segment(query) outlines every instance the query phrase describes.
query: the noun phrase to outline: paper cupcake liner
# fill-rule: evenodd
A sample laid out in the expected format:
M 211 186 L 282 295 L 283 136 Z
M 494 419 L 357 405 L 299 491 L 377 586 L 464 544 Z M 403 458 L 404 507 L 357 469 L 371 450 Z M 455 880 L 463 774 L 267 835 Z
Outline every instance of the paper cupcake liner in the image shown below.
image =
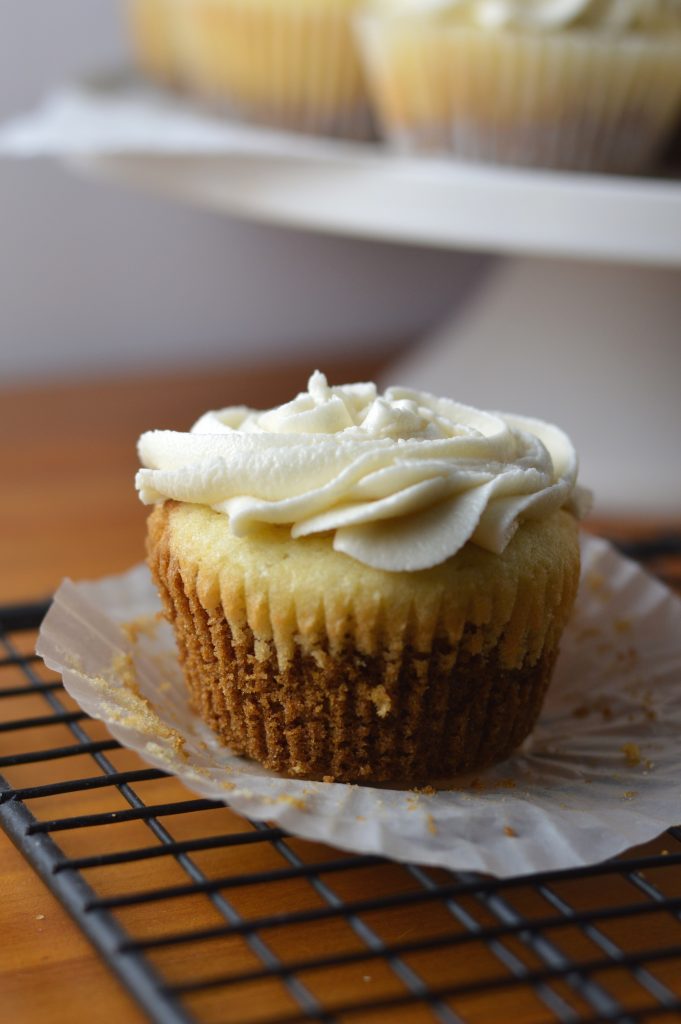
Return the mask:
M 304 0 L 293 0 L 284 4 L 279 0 L 177 0 L 181 27 L 183 71 L 186 87 L 211 105 L 248 120 L 287 129 L 361 140 L 376 137 L 363 70 L 351 24 L 352 0 L 330 0 L 317 4 Z
M 508 756 L 528 735 L 537 719 L 557 654 L 559 638 L 573 604 L 578 580 L 579 564 L 575 523 L 565 514 L 544 524 L 526 524 L 492 574 L 484 559 L 444 578 L 383 579 L 372 588 L 370 569 L 353 597 L 328 595 L 295 584 L 295 573 L 273 588 L 270 575 L 242 567 L 237 553 L 230 559 L 214 537 L 204 545 L 209 557 L 229 567 L 224 573 L 188 558 L 185 538 L 196 534 L 197 517 L 205 518 L 205 510 L 172 502 L 157 506 L 148 520 L 149 564 L 177 638 L 180 658 L 195 708 L 230 747 L 275 770 L 354 781 L 409 779 L 413 784 L 456 772 L 479 770 Z M 345 560 L 327 541 L 313 563 L 328 580 Z M 256 541 L 261 566 L 277 561 L 290 569 L 276 542 Z M 552 543 L 554 558 L 538 558 L 528 570 L 528 552 Z
M 549 35 L 483 31 L 466 27 L 436 26 L 403 17 L 364 16 L 357 25 L 370 87 L 385 136 L 400 150 L 451 153 L 464 159 L 549 168 L 631 174 L 648 168 L 662 150 L 681 113 L 681 37 L 609 37 L 577 32 Z
M 255 656 L 258 642 L 250 630 L 239 629 L 238 638 L 224 617 L 209 617 L 198 598 L 196 588 L 171 565 L 160 575 L 161 589 L 171 613 L 192 703 L 202 718 L 235 752 L 244 754 L 277 771 L 355 781 L 409 779 L 413 786 L 452 772 L 477 771 L 508 756 L 528 736 L 538 717 L 557 653 L 555 645 L 546 649 L 535 663 L 523 669 L 502 669 L 495 657 L 458 655 L 453 686 L 450 651 L 434 652 L 427 663 L 419 652 L 405 646 L 399 661 L 387 667 L 380 657 L 368 658 L 354 651 L 325 658 L 322 666 L 300 654 L 282 671 L 277 667 L 276 651 L 264 658 Z
M 225 749 L 189 705 L 170 626 L 159 619 L 160 604 L 146 567 L 94 583 L 63 583 L 42 626 L 37 652 L 62 676 L 69 692 L 89 714 L 105 721 L 114 736 L 156 767 L 175 773 L 192 790 L 256 819 L 274 821 L 291 833 L 346 849 L 458 870 L 477 870 L 502 877 L 592 864 L 651 839 L 681 820 L 681 601 L 604 542 L 584 536 L 582 582 L 573 616 L 565 632 L 554 679 L 537 726 L 521 752 L 475 779 L 459 779 L 426 791 L 293 780 L 271 773 Z

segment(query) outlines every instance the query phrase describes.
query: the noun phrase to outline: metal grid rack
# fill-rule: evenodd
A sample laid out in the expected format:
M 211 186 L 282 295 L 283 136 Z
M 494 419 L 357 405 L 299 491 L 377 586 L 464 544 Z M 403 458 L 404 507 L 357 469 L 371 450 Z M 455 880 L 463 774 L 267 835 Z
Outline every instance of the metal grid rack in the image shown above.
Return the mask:
M 681 828 L 674 828 L 653 843 L 597 867 L 504 880 L 396 864 L 374 857 L 349 855 L 286 835 L 281 829 L 241 818 L 219 803 L 192 797 L 178 781 L 146 766 L 76 707 L 57 680 L 31 653 L 45 604 L 0 608 L 0 823 L 152 1020 L 169 1024 L 219 1024 L 230 1021 L 277 1024 L 299 1021 L 438 1021 L 454 1024 L 488 1024 L 489 1020 L 558 1023 L 681 1021 Z M 671 564 L 668 581 L 679 585 L 678 562 L 658 560 L 681 553 L 681 537 L 656 538 L 629 551 L 660 570 Z

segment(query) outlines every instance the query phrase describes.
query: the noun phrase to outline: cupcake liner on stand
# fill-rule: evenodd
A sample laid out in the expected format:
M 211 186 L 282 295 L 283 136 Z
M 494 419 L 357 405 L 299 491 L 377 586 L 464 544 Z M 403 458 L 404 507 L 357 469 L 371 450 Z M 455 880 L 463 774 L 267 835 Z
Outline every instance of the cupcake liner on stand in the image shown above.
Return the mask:
M 384 134 L 401 151 L 450 153 L 467 160 L 562 169 L 633 174 L 648 169 L 660 154 L 681 114 L 681 33 L 662 37 L 636 35 L 618 36 L 574 31 L 550 34 L 484 30 L 388 15 L 364 15 L 356 22 L 370 85 Z
M 376 136 L 359 52 L 353 34 L 351 16 L 357 0 L 326 0 L 322 3 L 299 0 L 284 4 L 276 0 L 175 0 L 180 28 L 183 75 L 186 90 L 214 109 L 223 110 L 248 121 L 301 132 L 362 140 Z
M 167 87 L 178 87 L 182 80 L 182 38 L 178 21 L 178 0 L 127 0 L 127 21 L 136 58 L 141 69 L 154 81 Z

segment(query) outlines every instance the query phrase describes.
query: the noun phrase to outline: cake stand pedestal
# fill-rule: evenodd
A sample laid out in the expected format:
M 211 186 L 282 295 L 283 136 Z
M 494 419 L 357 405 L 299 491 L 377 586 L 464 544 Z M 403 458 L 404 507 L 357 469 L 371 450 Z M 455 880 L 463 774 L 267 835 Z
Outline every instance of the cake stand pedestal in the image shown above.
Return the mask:
M 138 140 L 127 148 L 119 139 L 116 151 L 102 152 L 95 141 L 107 132 L 99 110 L 91 151 L 70 155 L 70 163 L 82 171 L 244 218 L 355 237 L 449 249 L 482 251 L 499 255 L 486 281 L 442 328 L 390 368 L 384 381 L 406 382 L 474 404 L 537 415 L 565 426 L 580 450 L 583 481 L 595 488 L 599 514 L 675 515 L 681 507 L 681 400 L 681 183 L 672 179 L 638 179 L 477 166 L 453 161 L 397 156 L 381 147 L 305 138 L 230 124 L 221 133 L 211 121 L 200 152 L 173 151 L 162 117 L 147 151 Z M 113 133 L 128 122 L 118 114 Z

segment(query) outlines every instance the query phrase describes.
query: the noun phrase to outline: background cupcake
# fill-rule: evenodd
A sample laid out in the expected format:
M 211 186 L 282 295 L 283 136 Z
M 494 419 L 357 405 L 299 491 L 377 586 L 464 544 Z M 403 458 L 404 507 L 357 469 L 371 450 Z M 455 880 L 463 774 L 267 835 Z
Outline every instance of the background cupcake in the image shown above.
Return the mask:
M 178 85 L 181 80 L 181 39 L 177 23 L 177 8 L 178 0 L 128 0 L 128 21 L 137 60 L 143 71 L 154 80 L 165 85 Z
M 352 18 L 361 0 L 133 0 L 133 24 L 143 65 L 159 78 L 158 69 L 177 60 L 184 85 L 192 93 L 249 120 L 288 129 L 361 139 L 372 136 L 373 124 L 361 60 L 353 33 Z
M 610 172 L 636 172 L 649 168 L 661 152 L 681 113 L 681 4 L 676 0 L 375 0 L 369 12 L 359 22 L 369 82 L 386 136 L 400 147 L 411 150 L 448 151 L 467 159 L 534 166 Z

